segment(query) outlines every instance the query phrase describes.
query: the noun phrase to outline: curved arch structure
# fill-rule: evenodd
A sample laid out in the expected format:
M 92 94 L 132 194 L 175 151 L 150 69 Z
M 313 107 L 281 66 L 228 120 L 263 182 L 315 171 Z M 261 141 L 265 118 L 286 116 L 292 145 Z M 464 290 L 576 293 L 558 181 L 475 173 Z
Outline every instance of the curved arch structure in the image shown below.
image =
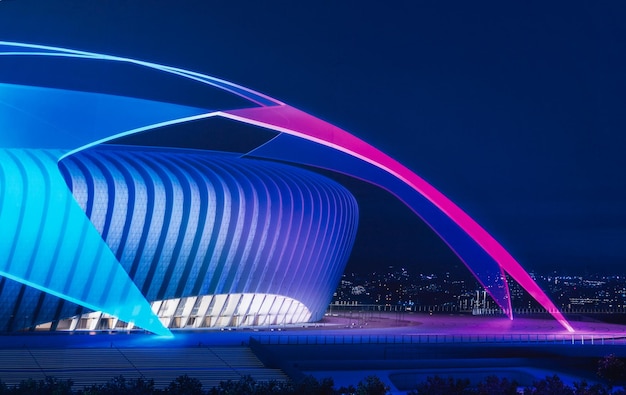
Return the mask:
M 20 84 L 0 84 L 0 163 L 14 163 L 15 167 L 0 173 L 0 191 L 5 190 L 15 183 L 22 185 L 23 194 L 7 195 L 0 203 L 0 237 L 5 241 L 6 223 L 13 223 L 17 241 L 10 246 L 0 245 L 0 275 L 91 308 L 108 312 L 153 332 L 166 334 L 167 330 L 161 326 L 136 286 L 128 279 L 114 255 L 103 244 L 99 233 L 85 222 L 81 242 L 89 246 L 90 258 L 101 262 L 97 270 L 119 274 L 115 281 L 122 281 L 129 290 L 124 292 L 124 298 L 114 292 L 87 294 L 73 288 L 75 282 L 85 281 L 91 274 L 78 271 L 70 282 L 61 287 L 52 286 L 57 283 L 37 277 L 37 272 L 24 270 L 13 262 L 38 260 L 43 253 L 32 256 L 31 240 L 38 240 L 46 236 L 27 234 L 22 222 L 48 216 L 46 226 L 37 232 L 45 233 L 64 223 L 68 216 L 84 216 L 72 199 L 56 166 L 63 158 L 98 144 L 121 137 L 162 127 L 206 118 L 221 117 L 278 132 L 276 137 L 242 155 L 247 158 L 261 158 L 314 166 L 349 175 L 377 185 L 395 195 L 428 224 L 455 252 L 508 316 L 512 318 L 511 302 L 506 278 L 507 274 L 521 285 L 568 331 L 574 330 L 553 303 L 515 259 L 486 231 L 448 198 L 409 169 L 374 147 L 341 129 L 267 96 L 235 84 L 205 75 L 177 68 L 131 59 L 52 47 L 6 42 L 0 42 L 0 56 L 11 57 L 62 58 L 133 65 L 180 77 L 236 96 L 248 103 L 234 109 L 222 106 L 189 106 L 74 89 L 62 89 Z M 33 189 L 44 183 L 51 192 L 43 199 L 31 198 Z M 52 205 L 66 208 L 65 216 L 46 209 Z M 66 253 L 62 248 L 45 252 L 52 255 Z M 35 154 L 33 150 L 46 150 L 43 156 Z M 51 269 L 50 276 L 63 276 Z

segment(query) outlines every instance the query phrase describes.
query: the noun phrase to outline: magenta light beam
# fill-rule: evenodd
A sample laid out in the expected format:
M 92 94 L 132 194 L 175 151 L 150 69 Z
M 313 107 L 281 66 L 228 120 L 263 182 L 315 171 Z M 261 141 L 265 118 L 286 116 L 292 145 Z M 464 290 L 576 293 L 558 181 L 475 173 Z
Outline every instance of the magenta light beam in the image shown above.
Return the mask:
M 486 231 L 475 221 L 448 198 L 416 174 L 392 158 L 365 142 L 339 128 L 287 105 L 253 108 L 225 112 L 223 116 L 293 135 L 335 149 L 365 161 L 399 179 L 421 195 L 425 197 L 456 223 L 516 281 L 534 297 L 567 331 L 574 332 L 573 328 L 549 298 L 514 258 Z M 510 318 L 513 318 L 509 297 L 508 306 L 502 306 Z

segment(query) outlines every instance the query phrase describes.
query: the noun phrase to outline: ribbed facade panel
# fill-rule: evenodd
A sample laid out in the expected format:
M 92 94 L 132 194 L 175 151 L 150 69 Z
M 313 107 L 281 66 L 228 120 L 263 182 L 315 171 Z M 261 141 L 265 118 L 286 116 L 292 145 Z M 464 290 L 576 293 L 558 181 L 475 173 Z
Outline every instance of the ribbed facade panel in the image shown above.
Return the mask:
M 228 154 L 186 150 L 134 148 L 116 146 L 90 149 L 66 158 L 59 166 L 74 197 L 147 300 L 152 302 L 211 295 L 243 295 L 236 305 L 225 303 L 238 314 L 249 311 L 250 304 L 264 294 L 292 299 L 309 310 L 307 319 L 321 319 L 344 268 L 356 234 L 358 210 L 354 197 L 343 187 L 331 180 L 305 170 L 270 162 L 244 159 Z M 286 303 L 275 311 L 302 317 L 308 314 Z
M 46 293 L 7 278 L 3 277 L 0 280 L 0 318 L 0 331 L 5 332 L 15 331 L 34 326 L 38 324 L 57 320 L 61 317 L 68 317 L 80 314 L 87 310 L 80 306 L 55 296 Z
M 73 198 L 58 168 L 57 158 L 61 153 L 53 150 L 0 149 L 0 241 L 0 275 L 4 278 L 0 292 L 0 300 L 5 310 L 0 315 L 0 326 L 10 330 L 20 329 L 20 325 L 32 326 L 67 313 L 63 308 L 41 296 L 43 292 L 76 304 L 95 310 L 107 311 L 125 320 L 141 323 L 142 327 L 151 328 L 158 332 L 162 327 L 152 313 L 151 308 L 94 228 L 85 215 L 87 211 L 104 227 L 103 216 L 98 207 L 94 208 L 94 201 L 84 200 L 81 208 Z M 89 181 L 76 189 L 86 188 L 82 193 L 95 196 L 94 191 L 99 190 L 98 196 L 105 190 L 104 177 L 95 177 L 83 167 L 76 169 Z

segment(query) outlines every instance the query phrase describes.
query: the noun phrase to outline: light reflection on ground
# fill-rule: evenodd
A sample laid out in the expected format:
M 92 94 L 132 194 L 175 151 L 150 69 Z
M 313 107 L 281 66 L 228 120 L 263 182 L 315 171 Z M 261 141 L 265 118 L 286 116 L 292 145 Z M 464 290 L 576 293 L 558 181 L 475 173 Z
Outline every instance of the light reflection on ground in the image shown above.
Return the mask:
M 279 338 L 299 336 L 332 337 L 351 337 L 364 338 L 372 336 L 416 336 L 431 340 L 447 337 L 455 342 L 487 341 L 491 342 L 535 339 L 543 337 L 549 340 L 573 339 L 577 341 L 588 341 L 601 339 L 626 338 L 626 326 L 592 321 L 572 321 L 577 333 L 569 334 L 552 318 L 539 319 L 518 317 L 513 320 L 504 317 L 457 315 L 434 315 L 401 313 L 346 313 L 341 316 L 326 317 L 321 323 L 269 327 L 195 331 L 187 330 L 174 330 L 174 337 L 164 337 L 138 332 L 125 333 L 97 332 L 69 333 L 65 332 L 47 333 L 23 333 L 0 336 L 0 347 L 7 348 L 30 347 L 42 348 L 85 347 L 189 347 L 201 345 L 236 345 L 248 342 L 251 336 Z

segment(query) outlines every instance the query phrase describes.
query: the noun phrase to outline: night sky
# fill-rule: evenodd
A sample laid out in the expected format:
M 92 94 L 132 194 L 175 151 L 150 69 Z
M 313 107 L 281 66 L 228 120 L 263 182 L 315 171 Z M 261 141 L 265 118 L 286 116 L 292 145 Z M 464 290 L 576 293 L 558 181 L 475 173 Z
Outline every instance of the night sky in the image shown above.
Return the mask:
M 182 67 L 212 75 L 258 90 L 330 122 L 362 138 L 409 167 L 447 195 L 489 231 L 529 270 L 570 272 L 601 271 L 626 274 L 626 116 L 626 4 L 621 2 L 480 2 L 399 2 L 363 1 L 261 2 L 66 0 L 0 0 L 0 39 L 65 47 L 129 57 Z M 463 265 L 416 216 L 385 193 L 355 183 L 351 186 L 359 199 L 363 216 L 349 270 L 383 270 L 390 265 L 422 270 Z

